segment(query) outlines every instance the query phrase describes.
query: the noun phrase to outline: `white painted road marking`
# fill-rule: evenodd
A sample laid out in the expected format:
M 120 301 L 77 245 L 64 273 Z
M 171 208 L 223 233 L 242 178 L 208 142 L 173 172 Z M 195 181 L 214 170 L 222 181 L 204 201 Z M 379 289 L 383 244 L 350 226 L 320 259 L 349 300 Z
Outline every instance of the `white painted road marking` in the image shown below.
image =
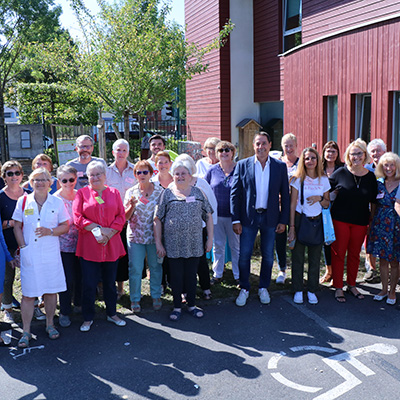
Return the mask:
M 399 351 L 395 346 L 378 343 L 373 345 L 364 347 L 347 352 L 337 354 L 321 360 L 325 363 L 341 376 L 345 381 L 332 389 L 314 398 L 314 400 L 332 400 L 337 398 L 363 382 L 354 375 L 343 366 L 343 361 L 347 362 L 367 377 L 376 374 L 374 372 L 355 357 L 372 352 L 385 355 L 391 355 L 395 354 Z M 324 388 L 318 387 L 307 386 L 291 381 L 278 372 L 271 372 L 272 377 L 284 385 L 296 390 L 311 393 L 316 393 Z M 289 348 L 293 352 L 310 352 L 337 353 L 335 349 L 317 346 L 300 346 Z M 268 369 L 277 369 L 279 360 L 287 355 L 284 351 L 279 354 L 272 357 L 268 363 Z

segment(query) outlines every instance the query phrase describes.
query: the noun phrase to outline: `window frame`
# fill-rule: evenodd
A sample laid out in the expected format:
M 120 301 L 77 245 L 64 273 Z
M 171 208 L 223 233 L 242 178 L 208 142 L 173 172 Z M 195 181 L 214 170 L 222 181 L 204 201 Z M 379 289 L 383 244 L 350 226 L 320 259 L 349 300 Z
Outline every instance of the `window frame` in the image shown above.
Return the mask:
M 31 133 L 30 130 L 21 130 L 20 133 L 20 143 L 21 149 L 31 149 L 32 147 L 31 137 Z M 24 134 L 25 134 L 28 133 L 28 138 L 24 138 L 23 135 Z M 24 143 L 28 142 L 28 146 Z

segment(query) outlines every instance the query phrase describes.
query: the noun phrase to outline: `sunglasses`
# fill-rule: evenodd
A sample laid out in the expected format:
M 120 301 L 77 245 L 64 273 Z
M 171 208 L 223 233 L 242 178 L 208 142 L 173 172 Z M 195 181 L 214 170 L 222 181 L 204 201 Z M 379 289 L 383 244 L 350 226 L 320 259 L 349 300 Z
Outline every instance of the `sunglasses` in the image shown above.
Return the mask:
M 6 174 L 7 177 L 13 177 L 14 175 L 16 176 L 20 176 L 21 174 L 21 172 L 19 171 L 14 171 L 16 172 L 11 171 L 7 171 Z
M 68 182 L 72 183 L 75 182 L 76 178 L 70 178 L 68 179 L 63 179 L 60 181 L 64 184 L 66 184 Z
M 217 152 L 221 153 L 225 152 L 227 153 L 231 151 L 231 149 L 229 148 L 222 148 L 217 150 L 219 151 Z
M 149 171 L 147 170 L 145 171 L 136 171 L 136 175 L 142 175 L 140 174 L 147 175 L 148 175 Z

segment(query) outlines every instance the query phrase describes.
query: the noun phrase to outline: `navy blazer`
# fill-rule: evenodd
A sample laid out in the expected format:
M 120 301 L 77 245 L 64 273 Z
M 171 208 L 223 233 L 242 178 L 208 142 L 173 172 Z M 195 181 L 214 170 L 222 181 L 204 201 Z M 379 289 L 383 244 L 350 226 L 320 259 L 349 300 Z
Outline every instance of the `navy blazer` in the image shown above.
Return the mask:
M 250 226 L 254 223 L 257 212 L 255 208 L 256 198 L 255 169 L 255 155 L 238 162 L 235 169 L 232 182 L 231 193 L 231 205 L 232 221 L 239 221 L 244 226 Z M 270 156 L 270 175 L 266 222 L 268 227 L 276 227 L 279 223 L 287 225 L 289 221 L 290 202 L 288 177 L 287 172 L 287 167 L 285 163 Z

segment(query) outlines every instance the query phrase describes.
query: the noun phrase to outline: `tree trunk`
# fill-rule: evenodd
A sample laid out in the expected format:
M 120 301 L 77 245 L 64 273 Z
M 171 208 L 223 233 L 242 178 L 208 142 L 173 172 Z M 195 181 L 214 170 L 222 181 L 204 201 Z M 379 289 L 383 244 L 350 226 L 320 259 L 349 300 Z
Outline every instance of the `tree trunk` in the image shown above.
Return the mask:
M 105 123 L 100 111 L 100 113 L 97 125 L 98 125 L 98 137 L 99 153 L 99 157 L 105 159 L 103 160 L 107 161 L 106 148 L 105 127 Z
M 1 162 L 3 163 L 7 161 L 6 146 L 6 131 L 4 115 L 4 97 L 3 92 L 0 92 L 0 140 L 1 158 Z
M 129 133 L 130 129 L 129 124 L 129 111 L 125 111 L 124 114 L 124 138 L 127 140 L 129 140 Z
M 112 124 L 112 125 L 114 132 L 117 138 L 117 139 L 121 139 L 121 137 L 118 126 L 117 125 L 114 121 Z
M 53 124 L 50 125 L 52 139 L 53 141 L 55 155 L 57 162 L 58 165 L 60 165 L 60 162 L 58 156 L 57 138 L 57 134 L 55 125 Z
M 158 110 L 157 110 L 155 111 L 154 112 L 155 123 L 154 126 L 154 130 L 158 131 Z

